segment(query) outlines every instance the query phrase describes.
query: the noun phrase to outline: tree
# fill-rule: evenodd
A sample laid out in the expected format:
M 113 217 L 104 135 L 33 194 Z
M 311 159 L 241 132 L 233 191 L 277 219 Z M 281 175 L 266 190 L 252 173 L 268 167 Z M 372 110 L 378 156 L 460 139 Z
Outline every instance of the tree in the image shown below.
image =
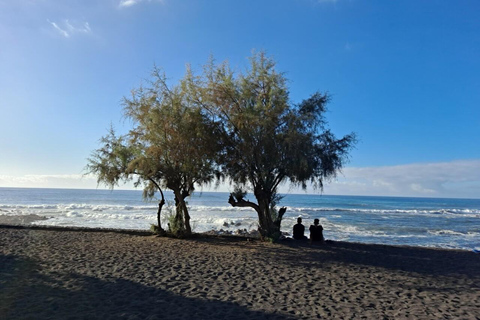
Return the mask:
M 190 217 L 185 199 L 193 193 L 196 185 L 208 184 L 220 176 L 215 164 L 215 159 L 219 146 L 215 137 L 218 125 L 208 119 L 199 108 L 191 104 L 186 90 L 180 85 L 169 89 L 165 75 L 155 68 L 150 86 L 133 90 L 131 98 L 124 98 L 124 116 L 133 122 L 133 128 L 126 134 L 117 138 L 113 130 L 101 140 L 102 147 L 94 151 L 86 168 L 87 172 L 96 174 L 98 183 L 103 183 L 113 188 L 120 182 L 134 181 L 135 186 L 144 185 L 144 198 L 152 198 L 158 189 L 161 195 L 157 217 L 159 230 L 163 231 L 160 220 L 161 209 L 165 202 L 162 188 L 167 188 L 173 191 L 175 201 L 176 213 L 171 228 L 176 234 L 187 235 L 191 234 Z
M 86 168 L 87 174 L 91 173 L 97 176 L 97 183 L 102 183 L 113 188 L 121 182 L 125 182 L 133 180 L 134 176 L 138 176 L 134 184 L 137 186 L 143 183 L 146 185 L 143 195 L 145 199 L 153 198 L 155 190 L 158 190 L 161 196 L 157 213 L 157 220 L 159 231 L 162 232 L 161 221 L 161 212 L 165 202 L 164 194 L 160 185 L 160 179 L 153 174 L 148 163 L 148 159 L 142 153 L 141 149 L 132 144 L 127 144 L 128 136 L 123 136 L 117 137 L 113 128 L 110 128 L 109 133 L 100 139 L 102 147 L 94 151 L 89 159 Z
M 327 122 L 324 116 L 329 98 L 328 94 L 316 93 L 299 104 L 291 104 L 284 75 L 275 71 L 275 62 L 262 53 L 252 55 L 250 67 L 245 74 L 234 75 L 227 63 L 216 65 L 211 61 L 204 69 L 204 73 L 199 77 L 189 73 L 186 78 L 190 92 L 189 96 L 219 124 L 224 151 L 217 162 L 235 185 L 235 191 L 231 193 L 228 202 L 235 207 L 251 207 L 257 212 L 259 221 L 259 231 L 262 237 L 276 240 L 280 235 L 281 222 L 286 208 L 277 209 L 276 206 L 281 199 L 278 193 L 278 187 L 283 183 L 288 182 L 306 189 L 308 183 L 323 190 L 324 181 L 334 178 L 347 159 L 348 152 L 356 140 L 353 133 L 338 139 L 327 127 Z M 245 199 L 248 190 L 252 190 L 257 202 Z

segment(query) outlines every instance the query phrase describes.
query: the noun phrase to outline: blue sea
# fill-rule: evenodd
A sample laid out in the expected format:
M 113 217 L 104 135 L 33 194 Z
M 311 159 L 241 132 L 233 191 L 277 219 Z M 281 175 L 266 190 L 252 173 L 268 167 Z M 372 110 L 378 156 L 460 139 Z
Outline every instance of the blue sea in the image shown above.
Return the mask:
M 286 194 L 279 205 L 288 207 L 282 225 L 282 231 L 290 233 L 298 217 L 302 217 L 307 230 L 313 219 L 318 218 L 323 226 L 325 238 L 332 240 L 382 244 L 450 248 L 470 250 L 480 250 L 480 199 L 402 198 L 398 197 L 331 196 L 327 195 Z M 142 201 L 142 191 L 106 190 L 42 189 L 0 188 L 0 215 L 15 216 L 35 215 L 47 218 L 31 223 L 37 225 L 132 229 L 146 230 L 156 223 L 157 200 L 149 202 Z M 227 202 L 229 193 L 211 192 L 198 192 L 188 199 L 193 232 L 204 232 L 214 230 L 220 233 L 235 233 L 238 229 L 255 230 L 257 226 L 257 214 L 250 208 L 233 208 Z M 167 216 L 172 207 L 164 207 L 163 216 Z M 172 200 L 172 194 L 167 192 L 167 199 Z M 254 200 L 251 194 L 249 200 Z

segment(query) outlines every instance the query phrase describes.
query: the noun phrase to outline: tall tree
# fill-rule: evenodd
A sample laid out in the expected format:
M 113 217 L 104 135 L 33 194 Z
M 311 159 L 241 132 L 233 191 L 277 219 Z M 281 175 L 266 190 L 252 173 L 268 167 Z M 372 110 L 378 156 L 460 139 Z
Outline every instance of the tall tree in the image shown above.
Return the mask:
M 210 183 L 221 174 L 216 170 L 215 159 L 219 144 L 215 136 L 218 126 L 205 116 L 199 108 L 191 104 L 192 100 L 182 85 L 169 88 L 164 74 L 155 69 L 153 73 L 153 79 L 148 87 L 141 87 L 132 91 L 131 98 L 124 98 L 124 116 L 133 122 L 133 128 L 125 135 L 116 138 L 113 130 L 101 140 L 102 147 L 96 150 L 88 160 L 87 172 L 95 174 L 99 183 L 104 183 L 113 188 L 120 182 L 135 180 L 135 186 L 144 185 L 144 198 L 152 198 L 157 190 L 162 194 L 157 217 L 159 229 L 161 230 L 160 217 L 162 207 L 165 202 L 162 188 L 173 190 L 176 212 L 172 229 L 179 234 L 191 235 L 190 217 L 185 199 L 193 193 L 195 186 Z
M 252 56 L 250 67 L 247 72 L 236 75 L 232 72 L 227 63 L 216 65 L 212 62 L 205 67 L 202 75 L 196 77 L 191 72 L 186 76 L 191 98 L 221 124 L 222 140 L 225 148 L 218 161 L 226 174 L 235 185 L 235 191 L 229 196 L 229 203 L 236 207 L 251 207 L 257 212 L 259 221 L 259 231 L 262 237 L 276 240 L 280 235 L 281 222 L 286 208 L 277 209 L 277 204 L 281 198 L 278 193 L 279 186 L 283 183 L 288 182 L 306 189 L 308 182 L 321 190 L 325 181 L 335 177 L 346 161 L 349 149 L 353 146 L 356 140 L 353 133 L 338 139 L 327 127 L 327 122 L 324 116 L 329 98 L 328 94 L 316 93 L 299 104 L 291 104 L 284 74 L 276 72 L 274 61 L 261 52 Z M 257 202 L 246 200 L 247 190 L 252 190 Z

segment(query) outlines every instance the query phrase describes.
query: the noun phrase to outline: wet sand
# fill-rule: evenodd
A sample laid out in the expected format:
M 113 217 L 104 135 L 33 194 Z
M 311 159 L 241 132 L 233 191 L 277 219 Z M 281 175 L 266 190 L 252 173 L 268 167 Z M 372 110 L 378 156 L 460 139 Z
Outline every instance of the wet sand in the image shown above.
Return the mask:
M 308 242 L 286 241 L 276 244 L 231 237 L 204 237 L 186 240 L 157 237 L 138 232 L 32 228 L 0 226 L 0 319 L 318 319 L 480 319 L 480 254 L 464 251 L 371 245 L 337 242 L 321 246 L 311 246 Z

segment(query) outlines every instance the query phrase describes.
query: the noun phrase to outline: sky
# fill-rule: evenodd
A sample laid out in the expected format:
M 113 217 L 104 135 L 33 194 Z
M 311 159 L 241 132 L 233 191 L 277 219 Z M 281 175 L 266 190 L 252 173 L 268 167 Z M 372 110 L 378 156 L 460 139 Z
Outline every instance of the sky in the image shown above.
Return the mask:
M 154 66 L 162 68 L 173 85 L 184 75 L 186 63 L 197 71 L 213 55 L 218 62 L 228 60 L 234 70 L 245 71 L 252 50 L 263 50 L 277 62 L 277 69 L 286 74 L 292 103 L 301 102 L 316 91 L 329 92 L 332 98 L 327 116 L 331 129 L 338 137 L 355 131 L 359 141 L 343 171 L 325 186 L 323 194 L 480 198 L 480 18 L 480 2 L 476 0 L 449 1 L 411 0 L 394 1 L 374 0 L 282 0 L 249 1 L 208 0 L 0 0 L 0 187 L 97 188 L 95 177 L 83 176 L 87 159 L 111 124 L 119 130 L 127 130 L 130 124 L 122 118 L 121 99 L 148 79 Z M 280 190 L 293 193 L 302 192 L 286 185 Z M 218 190 L 227 192 L 231 187 L 224 185 Z

